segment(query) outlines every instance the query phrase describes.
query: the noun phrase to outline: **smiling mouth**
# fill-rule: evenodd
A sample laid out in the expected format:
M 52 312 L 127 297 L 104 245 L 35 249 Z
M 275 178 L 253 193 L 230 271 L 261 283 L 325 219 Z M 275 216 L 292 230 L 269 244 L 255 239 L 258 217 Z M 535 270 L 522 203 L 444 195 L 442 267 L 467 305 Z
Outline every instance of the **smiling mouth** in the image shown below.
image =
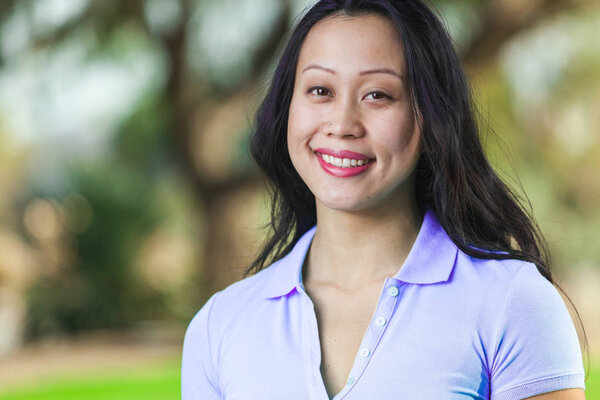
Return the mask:
M 340 168 L 353 168 L 367 165 L 375 161 L 374 159 L 369 159 L 361 160 L 349 158 L 342 158 L 336 157 L 318 152 L 315 152 L 315 154 L 328 164 Z

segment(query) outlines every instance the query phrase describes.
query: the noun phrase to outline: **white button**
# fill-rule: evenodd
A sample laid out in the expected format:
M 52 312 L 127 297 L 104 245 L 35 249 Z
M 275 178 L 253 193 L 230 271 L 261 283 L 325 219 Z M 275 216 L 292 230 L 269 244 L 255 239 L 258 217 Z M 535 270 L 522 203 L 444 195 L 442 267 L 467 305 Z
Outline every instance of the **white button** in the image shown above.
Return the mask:
M 376 319 L 375 323 L 377 326 L 381 326 L 385 325 L 386 321 L 385 317 L 381 316 Z
M 396 286 L 392 286 L 388 288 L 388 294 L 393 297 L 397 296 L 399 291 L 398 292 L 398 288 Z
M 364 358 L 364 357 L 368 357 L 370 354 L 370 350 L 367 348 L 362 348 L 360 352 L 360 356 Z
M 353 377 L 349 377 L 348 382 L 347 380 L 347 385 L 351 385 L 355 382 L 355 378 Z

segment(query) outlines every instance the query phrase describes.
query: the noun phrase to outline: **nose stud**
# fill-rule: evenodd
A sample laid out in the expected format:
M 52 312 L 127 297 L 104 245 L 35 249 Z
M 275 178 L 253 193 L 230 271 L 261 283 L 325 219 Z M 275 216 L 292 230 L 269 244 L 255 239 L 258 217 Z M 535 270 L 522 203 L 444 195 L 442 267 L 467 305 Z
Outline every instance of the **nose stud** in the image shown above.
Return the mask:
M 329 120 L 328 126 L 331 126 L 332 124 L 331 120 L 330 122 Z

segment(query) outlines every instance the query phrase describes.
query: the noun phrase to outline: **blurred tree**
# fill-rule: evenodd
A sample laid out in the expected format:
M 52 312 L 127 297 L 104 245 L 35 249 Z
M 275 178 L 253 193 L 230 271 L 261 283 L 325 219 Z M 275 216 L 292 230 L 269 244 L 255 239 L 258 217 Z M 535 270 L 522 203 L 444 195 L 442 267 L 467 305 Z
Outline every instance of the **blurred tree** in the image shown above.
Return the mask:
M 244 117 L 253 111 L 245 109 L 250 101 L 255 101 L 271 68 L 274 55 L 280 50 L 298 6 L 309 2 L 286 0 L 262 4 L 271 4 L 274 9 L 267 30 L 258 43 L 250 47 L 246 65 L 250 66 L 231 80 L 236 84 L 228 84 L 194 65 L 194 53 L 201 50 L 192 46 L 200 40 L 202 15 L 212 8 L 231 7 L 231 2 L 174 0 L 167 2 L 145 0 L 91 0 L 85 2 L 81 12 L 51 29 L 33 30 L 31 51 L 50 50 L 87 30 L 92 30 L 97 38 L 93 52 L 105 50 L 114 33 L 125 26 L 143 35 L 165 57 L 167 68 L 164 84 L 152 96 L 152 102 L 139 109 L 139 115 L 128 122 L 134 125 L 122 129 L 116 140 L 120 163 L 146 170 L 174 163 L 193 188 L 199 206 L 202 210 L 205 237 L 202 266 L 205 289 L 203 296 L 223 287 L 237 277 L 228 265 L 232 253 L 236 251 L 235 244 L 224 221 L 228 220 L 225 214 L 232 211 L 222 206 L 232 196 L 260 186 L 260 178 L 243 150 L 249 127 Z M 459 20 L 471 18 L 471 30 L 460 35 L 459 49 L 470 72 L 474 72 L 495 60 L 502 45 L 524 30 L 531 29 L 538 23 L 570 8 L 584 6 L 585 2 L 573 0 L 538 0 L 531 2 L 517 2 L 513 0 L 436 1 L 440 9 L 457 11 Z M 0 24 L 4 26 L 15 13 L 33 9 L 37 2 L 9 0 L 0 3 Z M 143 155 L 149 151 L 164 155 L 151 158 Z M 235 21 L 222 21 L 224 30 Z M 131 209 L 133 213 L 143 211 Z M 0 59 L 1 66 L 6 60 Z
M 52 273 L 47 273 L 30 289 L 28 303 L 29 314 L 26 336 L 31 337 L 63 332 L 75 333 L 86 329 L 130 326 L 139 320 L 164 318 L 167 314 L 164 299 L 137 279 L 132 269 L 133 261 L 147 233 L 156 228 L 161 220 L 151 185 L 136 170 L 116 165 L 110 166 L 79 165 L 71 170 L 69 180 L 71 184 L 69 191 L 85 201 L 92 213 L 83 232 L 73 232 L 74 247 L 72 261 Z M 70 218 L 77 219 L 76 209 L 69 211 Z M 39 197 L 48 198 L 54 194 L 39 193 Z

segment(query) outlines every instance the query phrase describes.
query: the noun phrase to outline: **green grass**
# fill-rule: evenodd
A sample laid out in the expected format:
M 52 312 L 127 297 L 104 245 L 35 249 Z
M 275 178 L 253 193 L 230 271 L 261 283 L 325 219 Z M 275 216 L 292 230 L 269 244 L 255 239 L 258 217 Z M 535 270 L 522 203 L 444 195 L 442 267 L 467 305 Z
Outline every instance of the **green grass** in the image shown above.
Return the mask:
M 589 366 L 589 374 L 587 378 L 586 385 L 586 400 L 600 400 L 600 354 L 594 357 L 590 357 Z M 585 367 L 587 368 L 589 364 L 584 363 Z
M 0 400 L 116 400 L 159 400 L 180 399 L 180 359 L 171 360 L 158 362 L 152 365 L 145 365 L 138 368 L 132 368 L 89 373 L 82 372 L 76 375 L 58 376 L 39 382 L 34 385 L 21 385 L 17 387 L 0 389 Z M 586 384 L 586 400 L 600 400 L 600 357 L 595 357 L 591 359 L 589 375 Z
M 0 389 L 0 400 L 107 400 L 157 400 L 180 399 L 180 360 L 170 360 L 151 365 L 146 365 L 139 368 L 131 368 L 88 373 L 84 372 L 67 376 L 58 376 L 40 381 L 34 385 L 28 384 L 22 384 L 16 387 Z

